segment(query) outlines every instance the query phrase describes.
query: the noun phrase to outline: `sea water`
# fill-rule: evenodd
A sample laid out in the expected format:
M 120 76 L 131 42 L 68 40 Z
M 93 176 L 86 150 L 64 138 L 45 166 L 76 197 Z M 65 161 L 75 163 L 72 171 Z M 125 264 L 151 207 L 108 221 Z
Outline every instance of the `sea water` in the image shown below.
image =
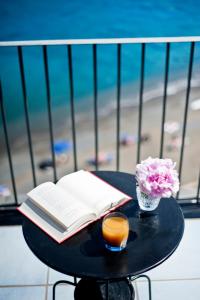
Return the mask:
M 0 21 L 1 26 L 0 41 L 47 39 L 106 38 L 176 36 L 190 36 L 199 35 L 200 21 L 198 7 L 199 1 L 164 0 L 166 1 L 150 0 L 136 1 L 126 0 L 122 1 L 116 0 L 105 1 L 89 0 L 84 1 L 80 0 L 41 1 L 10 0 L 1 2 Z M 7 120 L 12 121 L 24 117 L 23 101 L 16 47 L 0 49 L 0 55 L 1 75 Z M 99 45 L 97 49 L 98 99 L 100 106 L 99 112 L 102 116 L 111 112 L 116 105 L 117 57 L 117 45 Z M 31 113 L 40 113 L 46 110 L 46 95 L 44 69 L 42 51 L 41 47 L 28 47 L 23 49 L 28 106 Z M 79 108 L 79 113 L 86 111 L 91 108 L 93 93 L 93 79 L 92 46 L 72 46 L 74 89 L 75 102 Z M 54 108 L 69 106 L 69 82 L 67 52 L 66 46 L 49 46 L 48 54 L 51 101 Z M 138 101 L 141 60 L 141 45 L 123 45 L 122 50 L 121 72 L 122 94 L 122 105 L 126 107 L 136 105 Z M 145 59 L 145 72 L 144 101 L 148 101 L 163 94 L 163 90 L 166 44 L 152 44 L 146 46 Z M 189 43 L 171 45 L 169 73 L 169 84 L 168 93 L 172 94 L 186 88 L 187 78 L 190 47 Z M 192 85 L 199 86 L 199 79 L 195 76 L 200 60 L 200 48 L 198 43 L 195 50 L 195 61 Z

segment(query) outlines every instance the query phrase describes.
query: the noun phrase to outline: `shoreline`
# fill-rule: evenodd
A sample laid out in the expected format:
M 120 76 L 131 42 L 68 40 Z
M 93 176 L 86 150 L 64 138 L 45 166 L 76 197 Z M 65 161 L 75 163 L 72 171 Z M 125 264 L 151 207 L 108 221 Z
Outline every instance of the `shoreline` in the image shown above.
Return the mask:
M 187 133 L 182 176 L 182 182 L 185 186 L 191 182 L 196 182 L 198 177 L 198 166 L 200 162 L 199 154 L 200 152 L 200 142 L 199 138 L 200 128 L 200 110 L 194 111 L 189 106 L 188 111 Z M 143 114 L 142 133 L 150 136 L 150 140 L 141 144 L 141 160 L 150 155 L 154 157 L 159 156 L 160 145 L 162 105 L 163 97 L 153 97 L 151 101 L 144 102 L 143 109 Z M 27 140 L 23 135 L 19 135 L 17 139 L 11 141 L 12 155 L 18 193 L 24 195 L 32 188 L 32 178 L 29 154 Z M 88 165 L 86 161 L 95 155 L 94 144 L 94 120 L 89 111 L 81 121 L 76 121 L 77 154 L 78 160 L 78 169 L 85 169 L 94 170 L 94 167 Z M 109 115 L 99 116 L 98 123 L 99 152 L 105 152 L 113 155 L 113 159 L 111 163 L 100 167 L 100 169 L 112 170 L 116 170 L 116 111 L 114 107 Z M 40 128 L 41 124 L 37 123 L 32 133 L 33 150 L 34 154 L 36 172 L 37 184 L 48 180 L 52 181 L 53 177 L 52 170 L 44 172 L 38 169 L 38 163 L 42 160 L 50 157 L 49 132 L 48 134 L 47 118 L 43 118 L 43 128 Z M 182 130 L 181 125 L 183 121 L 184 108 L 185 104 L 185 90 L 172 95 L 168 95 L 166 113 L 166 122 L 177 121 L 181 127 L 177 133 L 181 138 Z M 137 136 L 138 117 L 138 107 L 134 105 L 130 106 L 122 105 L 121 108 L 120 129 L 121 133 L 126 133 L 132 135 Z M 129 146 L 120 146 L 120 170 L 125 172 L 134 173 L 136 164 L 137 146 L 137 142 Z M 54 136 L 55 140 L 72 140 L 70 120 L 62 119 L 59 110 L 54 116 L 55 125 L 54 130 Z M 7 155 L 2 152 L 0 156 L 1 167 L 0 184 L 6 184 L 12 191 L 10 180 Z M 167 147 L 171 142 L 171 134 L 165 133 L 163 157 L 168 157 L 178 162 L 180 155 L 180 149 L 168 152 Z M 69 160 L 61 165 L 57 165 L 57 172 L 59 178 L 66 174 L 74 171 L 73 158 L 72 150 L 69 154 Z M 200 98 L 200 88 L 191 88 L 190 103 L 194 100 Z M 63 116 L 67 111 L 62 111 Z
M 117 97 L 116 88 L 110 88 L 110 89 L 98 92 L 97 104 L 98 108 L 98 119 L 104 119 L 104 117 L 109 117 L 116 111 Z M 88 118 L 92 120 L 94 112 L 94 99 L 93 95 L 89 95 L 74 101 L 75 113 L 75 121 L 77 126 L 81 126 L 82 122 L 88 121 Z M 138 108 L 139 104 L 139 82 L 131 82 L 127 84 L 124 84 L 121 88 L 121 101 L 120 105 L 122 110 L 129 109 Z M 71 124 L 70 105 L 66 103 L 55 107 L 55 103 L 52 103 L 52 117 L 58 125 L 54 126 L 56 131 L 56 127 L 64 128 L 65 126 L 69 127 Z M 49 129 L 47 108 L 43 111 L 31 112 L 29 111 L 30 126 L 33 133 L 42 133 L 41 130 L 45 132 Z M 155 83 L 156 79 L 154 78 L 151 83 L 150 79 L 144 88 L 143 97 L 143 104 L 153 101 L 158 98 L 163 98 L 164 86 L 160 83 Z M 9 138 L 14 145 L 16 139 L 18 139 L 20 134 L 26 135 L 25 116 L 13 121 L 7 122 Z M 182 92 L 186 91 L 186 77 L 169 82 L 167 92 L 167 98 Z M 193 90 L 200 87 L 200 80 L 197 76 L 193 76 L 191 83 L 191 90 Z M 0 154 L 1 156 L 1 149 Z

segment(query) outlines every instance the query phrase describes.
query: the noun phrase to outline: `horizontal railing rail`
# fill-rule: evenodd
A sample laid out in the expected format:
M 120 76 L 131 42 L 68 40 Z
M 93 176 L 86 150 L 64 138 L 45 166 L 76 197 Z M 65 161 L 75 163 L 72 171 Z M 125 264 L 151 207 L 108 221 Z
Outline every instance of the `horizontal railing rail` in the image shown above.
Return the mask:
M 181 141 L 179 165 L 179 169 L 180 183 L 182 179 L 182 170 L 185 146 L 189 102 L 194 61 L 194 54 L 196 43 L 200 41 L 200 36 L 194 36 L 190 37 L 170 37 L 148 38 L 124 38 L 102 39 L 86 39 L 66 40 L 4 41 L 0 42 L 0 47 L 16 47 L 18 57 L 19 71 L 21 82 L 23 100 L 25 120 L 30 160 L 30 166 L 32 173 L 33 186 L 37 186 L 37 180 L 33 147 L 32 135 L 30 123 L 30 114 L 28 105 L 27 88 L 25 75 L 24 48 L 28 46 L 38 46 L 42 48 L 43 63 L 47 102 L 47 109 L 49 132 L 49 140 L 50 142 L 53 176 L 55 183 L 58 178 L 56 166 L 56 160 L 53 146 L 54 142 L 53 122 L 52 113 L 52 105 L 51 86 L 49 72 L 49 67 L 48 46 L 53 46 L 66 45 L 67 49 L 68 70 L 69 82 L 70 105 L 71 125 L 72 137 L 74 170 L 78 169 L 77 141 L 76 132 L 74 93 L 74 82 L 73 57 L 72 52 L 73 45 L 91 45 L 92 49 L 93 94 L 94 134 L 94 142 L 95 158 L 98 162 L 99 153 L 99 130 L 98 107 L 98 65 L 97 61 L 98 49 L 98 45 L 113 44 L 117 46 L 117 55 L 116 68 L 117 72 L 116 83 L 116 170 L 120 170 L 120 150 L 121 110 L 122 60 L 122 50 L 123 44 L 141 44 L 140 69 L 139 102 L 138 111 L 138 137 L 136 159 L 137 164 L 141 159 L 141 144 L 143 119 L 144 93 L 146 50 L 146 44 L 161 43 L 165 43 L 165 56 L 163 94 L 161 124 L 160 142 L 159 157 L 163 158 L 164 141 L 165 137 L 164 130 L 164 125 L 166 120 L 167 90 L 169 79 L 169 71 L 171 48 L 171 43 L 190 43 L 190 48 L 188 60 L 187 83 L 184 107 L 183 126 L 181 137 Z M 19 204 L 17 192 L 15 173 L 12 157 L 12 154 L 4 105 L 4 89 L 0 81 L 0 103 L 2 124 L 9 166 L 14 198 L 14 202 L 7 204 L 0 204 L 0 211 L 4 213 L 9 207 L 16 208 Z M 200 175 L 199 175 L 196 194 L 192 197 L 180 198 L 178 192 L 176 200 L 195 206 L 200 204 Z M 100 168 L 97 162 L 95 169 Z
M 195 42 L 199 42 L 200 40 L 200 36 L 188 36 L 184 37 L 159 37 L 137 38 L 111 38 L 89 39 L 73 39 L 47 40 L 43 40 L 11 41 L 0 41 L 0 46 L 23 46 L 56 45 L 83 45 L 104 44 L 132 44 L 153 43 L 174 43 Z

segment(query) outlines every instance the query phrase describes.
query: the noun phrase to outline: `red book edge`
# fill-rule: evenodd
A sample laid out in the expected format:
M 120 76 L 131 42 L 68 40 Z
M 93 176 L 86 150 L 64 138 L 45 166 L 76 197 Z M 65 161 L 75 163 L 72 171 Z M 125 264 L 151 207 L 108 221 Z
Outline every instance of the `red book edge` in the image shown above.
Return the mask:
M 105 181 L 94 174 L 90 172 L 89 173 L 93 175 L 97 178 L 101 180 L 105 183 L 112 187 L 113 188 L 119 191 L 128 197 L 128 198 L 118 205 L 113 207 L 107 211 L 105 212 L 96 219 L 89 222 L 85 224 L 84 224 L 80 227 L 74 232 L 70 235 L 66 237 L 61 240 L 58 240 L 52 235 L 48 232 L 39 224 L 33 219 L 28 215 L 21 210 L 21 206 L 16 208 L 16 209 L 31 221 L 43 231 L 49 236 L 53 239 L 60 244 L 74 235 L 86 227 L 90 224 L 99 220 L 106 215 L 112 211 L 116 210 L 115 209 L 120 207 L 132 199 L 133 198 L 124 193 L 118 189 L 114 187 L 110 184 Z

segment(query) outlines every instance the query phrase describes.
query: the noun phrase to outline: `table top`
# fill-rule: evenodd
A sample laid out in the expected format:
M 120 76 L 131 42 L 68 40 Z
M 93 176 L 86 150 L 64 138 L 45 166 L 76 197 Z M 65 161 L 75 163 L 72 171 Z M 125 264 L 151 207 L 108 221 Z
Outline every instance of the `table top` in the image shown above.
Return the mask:
M 161 199 L 159 206 L 155 211 L 141 215 L 139 207 L 137 202 L 135 177 L 130 174 L 120 172 L 104 171 L 96 171 L 95 174 L 133 198 L 123 206 L 117 209 L 129 217 L 130 233 L 126 249 L 120 252 L 114 253 L 105 249 L 101 233 L 101 228 L 102 220 L 95 222 L 72 237 L 60 244 L 56 242 L 47 235 L 39 228 L 26 218 L 24 218 L 23 227 L 23 234 L 28 245 L 34 254 L 43 262 L 50 267 L 65 274 L 83 278 L 106 279 L 118 279 L 136 275 L 143 273 L 157 266 L 167 259 L 175 250 L 178 246 L 182 238 L 184 230 L 184 219 L 180 208 L 174 198 Z

